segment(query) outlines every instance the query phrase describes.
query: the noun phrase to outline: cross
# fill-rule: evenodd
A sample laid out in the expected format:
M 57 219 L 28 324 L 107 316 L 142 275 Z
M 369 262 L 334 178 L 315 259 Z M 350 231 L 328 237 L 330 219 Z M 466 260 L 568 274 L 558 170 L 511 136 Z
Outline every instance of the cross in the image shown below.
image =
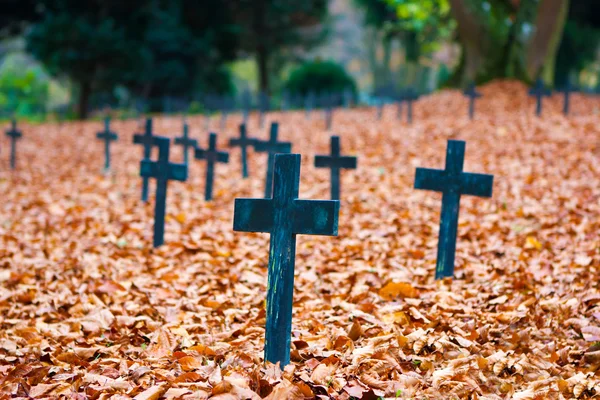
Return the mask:
M 146 121 L 144 134 L 135 134 L 133 142 L 135 144 L 141 144 L 143 147 L 143 160 L 150 160 L 152 147 L 156 144 L 154 138 L 152 131 L 152 119 L 147 117 Z M 143 179 L 142 192 L 142 202 L 148 202 L 149 179 L 142 175 Z
M 316 97 L 315 93 L 311 91 L 306 95 L 304 103 L 305 103 L 305 117 L 306 119 L 310 119 L 310 114 L 314 105 Z
M 183 150 L 184 158 L 184 164 L 188 164 L 189 157 L 189 153 L 188 149 L 190 148 L 195 149 L 198 145 L 197 140 L 195 139 L 189 138 L 189 131 L 187 122 L 184 122 L 183 127 L 183 132 L 182 136 L 174 138 L 174 144 L 182 146 Z
M 337 102 L 337 95 L 333 94 L 324 94 L 323 98 L 325 122 L 326 124 L 326 129 L 329 130 L 331 129 L 333 117 L 333 110 Z
M 416 172 L 414 188 L 418 189 L 438 191 L 443 193 L 436 270 L 436 279 L 453 276 L 460 200 L 462 194 L 484 197 L 492 197 L 493 175 L 470 173 L 463 172 L 465 145 L 464 141 L 449 140 L 447 149 L 445 170 L 438 170 L 422 168 L 417 168 Z
M 6 136 L 10 137 L 11 143 L 10 166 L 13 171 L 16 167 L 16 143 L 22 136 L 22 132 L 17 129 L 17 124 L 16 119 L 13 118 L 11 122 L 11 129 L 6 132 Z
M 118 137 L 116 133 L 110 131 L 110 118 L 106 117 L 104 121 L 104 131 L 96 134 L 97 139 L 104 140 L 105 148 L 105 171 L 110 171 L 110 141 L 117 141 Z
M 397 102 L 397 119 L 401 120 L 402 118 L 402 112 L 403 104 L 406 100 L 405 101 L 404 93 L 400 90 L 396 92 L 395 97 L 395 98 Z
M 239 129 L 240 133 L 240 137 L 236 138 L 230 139 L 229 143 L 229 147 L 234 147 L 239 146 L 241 151 L 242 177 L 246 178 L 250 175 L 248 174 L 247 157 L 247 146 L 254 146 L 256 141 L 255 139 L 249 138 L 247 137 L 246 124 L 240 124 Z
M 570 110 L 570 95 L 572 92 L 576 92 L 579 88 L 577 86 L 572 84 L 569 78 L 567 81 L 565 85 L 561 90 L 562 91 L 564 95 L 563 110 L 564 115 L 568 115 Z
M 205 192 L 205 200 L 208 201 L 212 200 L 212 195 L 214 176 L 214 164 L 218 162 L 223 163 L 228 163 L 229 159 L 229 155 L 227 152 L 217 151 L 216 145 L 217 143 L 217 135 L 214 133 L 210 133 L 208 150 L 197 148 L 195 150 L 195 159 L 207 161 Z
M 539 77 L 536 81 L 535 86 L 529 90 L 529 96 L 535 96 L 537 101 L 536 108 L 536 116 L 540 116 L 542 112 L 542 104 L 543 98 L 551 95 L 551 91 L 545 87 L 544 82 Z
M 409 86 L 405 91 L 403 96 L 405 101 L 407 102 L 407 120 L 409 124 L 412 123 L 413 117 L 413 110 L 412 105 L 413 101 L 414 101 L 418 100 L 419 96 L 418 92 L 411 86 Z
M 272 122 L 270 130 L 270 135 L 269 140 L 266 141 L 256 140 L 254 144 L 255 151 L 260 152 L 268 152 L 268 157 L 265 187 L 265 198 L 270 198 L 272 194 L 273 174 L 273 165 L 275 158 L 275 154 L 280 153 L 291 153 L 291 142 L 278 142 L 278 123 Z
M 259 119 L 259 124 L 261 129 L 264 125 L 264 117 L 266 113 L 270 110 L 270 99 L 268 94 L 264 92 L 260 92 L 259 95 L 259 112 L 260 110 Z
M 340 169 L 357 169 L 357 158 L 353 156 L 341 156 L 340 140 L 339 136 L 331 136 L 331 152 L 329 156 L 323 155 L 316 155 L 314 161 L 314 166 L 318 168 L 330 168 L 331 176 L 331 200 L 340 200 Z
M 469 118 L 472 120 L 474 117 L 475 107 L 475 103 L 476 99 L 482 97 L 482 94 L 479 92 L 477 92 L 475 83 L 471 83 L 468 87 L 468 88 L 464 90 L 463 94 L 468 97 L 469 97 Z
M 258 199 L 236 199 L 234 210 L 234 231 L 249 232 L 265 232 L 270 234 L 270 244 L 268 270 L 268 287 L 266 307 L 265 360 L 274 363 L 280 362 L 281 369 L 290 362 L 290 351 L 296 239 L 296 234 L 337 236 L 339 208 L 340 203 L 336 200 L 298 200 L 301 158 L 300 154 L 279 154 L 275 156 L 274 177 L 274 192 L 272 198 Z
M 252 96 L 250 92 L 249 92 L 247 88 L 242 94 L 241 103 L 243 114 L 243 124 L 247 124 L 250 110 L 252 106 Z
M 156 178 L 155 214 L 153 246 L 157 247 L 161 246 L 164 242 L 165 211 L 166 207 L 167 185 L 169 180 L 186 181 L 188 172 L 186 164 L 169 163 L 169 156 L 170 138 L 155 136 L 152 139 L 152 146 L 157 146 L 159 149 L 158 161 L 152 161 L 144 158 L 141 162 L 140 175 L 147 179 L 152 178 Z

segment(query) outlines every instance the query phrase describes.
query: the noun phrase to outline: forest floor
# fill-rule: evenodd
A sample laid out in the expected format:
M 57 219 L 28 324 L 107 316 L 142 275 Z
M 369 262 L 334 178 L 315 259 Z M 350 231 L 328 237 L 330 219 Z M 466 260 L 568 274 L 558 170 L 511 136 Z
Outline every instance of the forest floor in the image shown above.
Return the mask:
M 343 171 L 339 237 L 298 236 L 291 364 L 284 369 L 263 363 L 268 235 L 232 232 L 233 200 L 239 197 L 260 197 L 263 191 L 266 155 L 249 153 L 251 178 L 242 181 L 238 150 L 231 151 L 229 164 L 216 166 L 214 202 L 203 201 L 205 163 L 192 160 L 187 183 L 169 183 L 165 245 L 152 250 L 153 202 L 141 204 L 139 168 L 142 149 L 132 144 L 132 134 L 142 129 L 137 121 L 115 121 L 112 127 L 121 137 L 113 146 L 113 174 L 102 174 L 104 144 L 94 138 L 101 122 L 24 125 L 15 172 L 8 170 L 6 138 L 2 147 L 0 223 L 0 398 L 140 399 L 378 399 L 584 399 L 600 395 L 600 287 L 600 99 L 574 94 L 571 117 L 562 116 L 560 94 L 545 102 L 542 118 L 536 117 L 525 87 L 515 82 L 497 82 L 483 87 L 474 122 L 467 119 L 467 100 L 457 91 L 443 91 L 417 101 L 413 125 L 397 121 L 395 106 L 387 107 L 381 122 L 370 108 L 335 111 L 333 132 L 341 136 L 342 153 L 358 155 L 358 170 Z M 434 282 L 441 194 L 413 189 L 415 167 L 444 168 L 447 138 L 466 140 L 465 171 L 495 175 L 493 198 L 462 197 L 455 278 Z M 266 138 L 269 120 L 280 122 L 280 139 L 293 141 L 293 152 L 302 153 L 300 198 L 328 199 L 329 171 L 312 167 L 313 155 L 329 152 L 329 135 L 320 112 L 307 121 L 303 112 L 272 113 L 261 131 L 253 114 L 248 129 L 249 136 Z M 217 117 L 211 120 L 222 149 L 237 130 L 242 116 L 233 115 L 222 132 Z M 156 118 L 155 133 L 175 137 L 182 131 L 180 117 Z M 189 134 L 206 147 L 208 139 L 203 117 L 191 117 Z M 172 146 L 171 161 L 182 160 L 181 147 Z

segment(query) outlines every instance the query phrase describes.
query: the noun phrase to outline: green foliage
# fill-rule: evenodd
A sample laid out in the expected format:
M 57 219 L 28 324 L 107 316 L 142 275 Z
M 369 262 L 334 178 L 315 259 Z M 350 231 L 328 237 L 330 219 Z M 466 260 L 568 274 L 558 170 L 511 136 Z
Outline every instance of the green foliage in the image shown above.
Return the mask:
M 31 116 L 44 114 L 46 103 L 48 99 L 49 81 L 48 77 L 39 66 L 30 66 L 24 67 L 24 62 L 9 57 L 4 62 L 0 70 L 0 109 L 10 113 L 14 113 L 18 116 Z
M 589 64 L 595 61 L 598 47 L 600 43 L 600 29 L 587 25 L 579 24 L 573 21 L 568 21 L 565 26 L 565 30 L 557 56 L 556 67 L 555 84 L 559 87 L 564 85 L 569 78 L 569 74 L 582 70 Z
M 356 84 L 354 80 L 345 70 L 342 66 L 330 61 L 315 61 L 305 63 L 292 71 L 284 87 L 291 93 L 305 95 L 309 93 L 341 93 L 345 90 L 350 89 L 355 97 L 356 95 Z

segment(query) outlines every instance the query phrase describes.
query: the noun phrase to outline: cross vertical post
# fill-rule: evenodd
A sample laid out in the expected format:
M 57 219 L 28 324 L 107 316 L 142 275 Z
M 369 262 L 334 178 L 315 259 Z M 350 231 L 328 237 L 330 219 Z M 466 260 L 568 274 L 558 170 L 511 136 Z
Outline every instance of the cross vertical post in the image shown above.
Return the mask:
M 150 160 L 152 148 L 155 142 L 152 130 L 152 119 L 147 117 L 146 121 L 144 134 L 134 134 L 134 144 L 141 144 L 143 147 L 143 160 Z M 142 202 L 148 202 L 149 178 L 142 175 L 143 179 L 142 188 Z
M 300 154 L 279 154 L 275 156 L 273 196 L 266 199 L 236 199 L 234 211 L 234 231 L 251 232 L 266 232 L 270 234 L 270 243 L 268 273 L 268 287 L 266 311 L 265 350 L 265 361 L 279 363 L 282 370 L 290 361 L 290 353 L 296 241 L 296 234 L 337 236 L 339 208 L 339 201 L 331 200 L 299 200 Z
M 282 153 L 291 153 L 291 142 L 278 142 L 278 129 L 279 123 L 273 122 L 270 128 L 270 135 L 269 140 L 264 141 L 256 140 L 254 144 L 255 151 L 268 153 L 267 169 L 265 183 L 265 198 L 270 198 L 272 194 L 273 174 L 273 167 L 275 158 L 275 154 Z
M 240 137 L 236 138 L 230 139 L 229 143 L 229 147 L 239 146 L 241 153 L 242 175 L 243 178 L 247 178 L 249 175 L 248 171 L 247 158 L 247 147 L 255 145 L 255 139 L 248 138 L 245 124 L 240 124 L 239 129 L 240 133 Z
M 413 115 L 413 102 L 417 100 L 418 100 L 419 96 L 416 90 L 411 86 L 406 89 L 404 97 L 407 103 L 407 122 L 412 125 Z
M 469 97 L 469 117 L 471 120 L 474 118 L 475 108 L 475 103 L 476 99 L 481 97 L 482 96 L 480 92 L 477 92 L 475 83 L 471 83 L 465 91 L 463 92 L 465 96 Z
M 545 85 L 542 79 L 538 78 L 536 81 L 535 86 L 529 90 L 529 95 L 536 97 L 536 114 L 538 117 L 541 116 L 543 104 L 543 98 L 551 95 L 551 91 L 545 87 Z
M 414 188 L 442 192 L 442 205 L 439 236 L 435 278 L 453 277 L 460 203 L 461 194 L 483 197 L 492 197 L 493 175 L 469 173 L 463 172 L 465 145 L 464 141 L 449 140 L 447 149 L 445 170 L 437 170 L 417 167 L 415 179 Z
M 178 145 L 182 146 L 184 158 L 184 163 L 187 165 L 189 162 L 189 148 L 195 149 L 198 145 L 197 140 L 195 139 L 189 138 L 189 128 L 187 122 L 184 121 L 183 126 L 183 132 L 182 136 L 175 138 L 174 143 Z
M 570 79 L 567 79 L 567 81 L 565 85 L 562 89 L 563 95 L 564 95 L 563 100 L 563 111 L 564 115 L 569 115 L 570 109 L 570 97 L 571 93 L 577 91 L 578 87 L 577 86 L 572 84 Z
M 270 110 L 270 102 L 269 95 L 263 91 L 262 90 L 259 94 L 259 125 L 261 129 L 264 125 L 265 114 Z
M 340 200 L 340 169 L 357 169 L 357 158 L 353 156 L 341 156 L 340 140 L 339 136 L 331 136 L 331 152 L 329 156 L 323 155 L 316 155 L 314 161 L 314 166 L 317 168 L 330 168 L 331 186 L 330 188 L 332 200 Z
M 22 138 L 22 132 L 17 129 L 17 122 L 15 118 L 12 118 L 11 123 L 11 129 L 6 132 L 6 135 L 10 138 L 11 142 L 10 165 L 10 166 L 13 171 L 16 167 L 16 141 Z
M 106 117 L 104 121 L 104 132 L 98 132 L 96 135 L 97 138 L 104 141 L 105 153 L 105 164 L 104 168 L 106 172 L 110 170 L 111 157 L 110 152 L 110 142 L 118 140 L 117 133 L 111 132 L 110 127 L 110 118 Z
M 170 138 L 155 136 L 152 139 L 152 145 L 157 146 L 159 150 L 158 161 L 152 161 L 148 159 L 141 160 L 140 176 L 147 178 L 156 178 L 156 184 L 155 209 L 154 234 L 153 243 L 154 247 L 160 247 L 164 242 L 164 231 L 166 207 L 167 186 L 169 180 L 186 181 L 188 172 L 186 164 L 169 163 L 169 158 Z
M 209 147 L 205 150 L 198 147 L 195 150 L 195 158 L 199 160 L 206 160 L 207 164 L 205 188 L 205 200 L 208 201 L 212 200 L 213 185 L 214 179 L 214 163 L 228 163 L 229 159 L 229 154 L 226 152 L 218 151 L 216 146 L 217 144 L 217 136 L 215 133 L 211 133 L 209 137 Z

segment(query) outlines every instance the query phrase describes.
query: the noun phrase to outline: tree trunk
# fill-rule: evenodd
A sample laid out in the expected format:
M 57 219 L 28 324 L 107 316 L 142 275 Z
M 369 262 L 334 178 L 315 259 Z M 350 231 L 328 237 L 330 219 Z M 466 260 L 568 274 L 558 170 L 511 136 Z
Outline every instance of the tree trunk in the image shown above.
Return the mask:
M 563 32 L 567 17 L 569 0 L 543 0 L 539 3 L 535 26 L 536 28 L 534 35 L 530 43 L 527 59 L 527 70 L 528 78 L 532 80 L 536 79 L 540 73 L 546 83 L 551 84 L 554 80 L 554 65 L 558 48 Z
M 383 84 L 386 85 L 390 83 L 391 79 L 391 70 L 390 65 L 391 59 L 392 47 L 391 38 L 387 34 L 383 39 L 383 53 L 382 68 L 382 72 Z
M 84 80 L 80 81 L 79 97 L 78 101 L 77 110 L 78 118 L 84 120 L 87 118 L 88 114 L 89 101 L 91 94 L 91 82 L 85 78 Z
M 255 0 L 254 5 L 253 26 L 254 24 L 254 35 L 256 39 L 256 56 L 259 78 L 259 91 L 268 94 L 270 93 L 269 76 L 268 63 L 269 65 L 269 50 L 265 41 L 267 38 L 268 33 L 266 32 L 265 19 L 266 17 L 264 0 Z

